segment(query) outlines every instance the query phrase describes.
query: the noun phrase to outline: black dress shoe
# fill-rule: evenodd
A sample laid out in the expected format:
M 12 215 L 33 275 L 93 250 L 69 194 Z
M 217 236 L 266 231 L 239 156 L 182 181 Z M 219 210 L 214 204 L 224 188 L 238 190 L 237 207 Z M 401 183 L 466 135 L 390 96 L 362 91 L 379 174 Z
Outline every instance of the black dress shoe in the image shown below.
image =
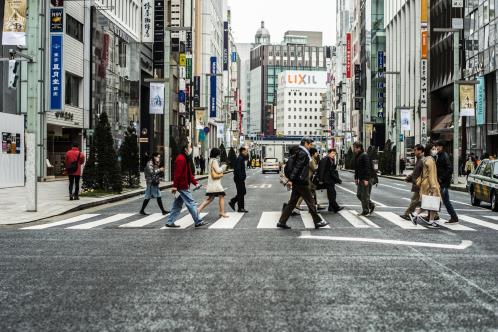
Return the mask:
M 166 224 L 165 226 L 168 228 L 180 228 L 180 226 L 175 224 Z
M 291 229 L 291 227 L 286 224 L 283 224 L 279 222 L 276 226 L 279 228 L 284 229 Z
M 163 212 L 162 210 L 162 215 L 166 215 L 170 213 L 170 211 L 164 210 Z
M 315 224 L 315 229 L 318 229 L 324 227 L 328 225 L 328 222 L 322 221 L 320 222 Z
M 148 216 L 149 214 L 142 210 L 139 212 L 141 215 Z
M 320 207 L 322 206 L 318 207 L 317 206 L 317 211 L 320 211 L 325 210 L 325 207 Z
M 339 207 L 333 212 L 338 213 L 340 211 L 344 210 L 344 207 Z
M 70 196 L 70 201 L 73 201 L 73 196 Z
M 75 196 L 74 199 L 75 200 L 80 200 L 79 196 Z
M 232 210 L 236 211 L 235 210 L 235 203 L 230 201 L 228 205 L 232 208 Z
M 247 213 L 250 212 L 244 209 L 240 209 L 236 212 L 241 213 Z

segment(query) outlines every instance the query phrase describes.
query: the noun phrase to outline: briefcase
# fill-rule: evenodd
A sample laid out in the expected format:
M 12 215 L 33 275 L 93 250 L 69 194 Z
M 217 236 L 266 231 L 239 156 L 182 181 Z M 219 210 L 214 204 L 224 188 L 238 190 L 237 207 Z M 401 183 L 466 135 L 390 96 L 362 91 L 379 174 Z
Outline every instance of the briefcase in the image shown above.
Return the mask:
M 424 210 L 431 211 L 440 211 L 441 205 L 441 198 L 437 196 L 423 195 L 422 196 L 421 208 Z

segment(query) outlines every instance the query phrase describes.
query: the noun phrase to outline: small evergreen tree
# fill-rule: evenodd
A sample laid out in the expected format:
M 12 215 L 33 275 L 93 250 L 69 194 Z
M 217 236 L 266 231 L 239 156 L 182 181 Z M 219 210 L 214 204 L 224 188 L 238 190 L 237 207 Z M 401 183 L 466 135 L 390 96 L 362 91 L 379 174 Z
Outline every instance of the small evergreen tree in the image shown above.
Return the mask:
M 229 162 L 229 166 L 232 168 L 233 168 L 236 162 L 237 156 L 234 148 L 232 146 L 229 151 L 228 158 Z
M 354 154 L 352 148 L 353 147 L 350 147 L 347 152 L 345 158 L 345 168 L 350 170 L 354 168 Z
M 131 188 L 136 187 L 140 184 L 140 175 L 139 166 L 140 166 L 138 142 L 135 128 L 131 126 L 126 129 L 125 138 L 120 150 L 121 160 L 121 164 L 122 174 L 126 182 L 127 186 Z
M 224 144 L 221 144 L 219 148 L 221 152 L 221 154 L 220 159 L 221 163 L 226 163 L 228 162 L 228 158 L 226 150 Z
M 388 140 L 385 145 L 383 153 L 380 155 L 379 162 L 379 169 L 383 175 L 388 175 L 392 174 L 393 169 L 392 164 L 393 166 L 392 159 L 392 144 L 390 140 Z
M 97 187 L 105 191 L 120 192 L 122 191 L 122 183 L 120 167 L 118 161 L 110 126 L 107 114 L 104 111 L 99 117 L 95 130 L 94 141 L 96 157 L 96 179 Z

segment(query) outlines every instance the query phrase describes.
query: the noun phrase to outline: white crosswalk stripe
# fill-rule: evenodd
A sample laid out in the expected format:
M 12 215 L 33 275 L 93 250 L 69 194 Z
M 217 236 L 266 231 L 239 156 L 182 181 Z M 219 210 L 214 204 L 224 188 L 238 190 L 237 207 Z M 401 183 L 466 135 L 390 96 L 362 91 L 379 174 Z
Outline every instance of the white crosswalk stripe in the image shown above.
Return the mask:
M 494 220 L 498 220 L 498 216 L 483 216 L 486 218 Z
M 276 229 L 277 227 L 276 225 L 278 222 L 282 213 L 280 212 L 263 212 L 260 218 L 260 220 L 257 226 L 258 229 Z
M 438 222 L 441 226 L 447 228 L 451 230 L 458 231 L 476 231 L 475 229 L 462 225 L 459 223 L 445 224 L 446 220 L 440 219 Z
M 399 216 L 394 213 L 390 212 L 376 212 L 376 214 L 382 217 L 388 221 L 398 226 L 403 229 L 418 230 L 426 230 L 428 229 L 420 225 L 415 225 L 410 221 L 405 220 L 403 219 Z
M 494 230 L 498 230 L 498 224 L 496 224 L 489 222 L 480 220 L 476 218 L 464 215 L 459 215 L 459 219 L 464 221 L 487 228 L 489 228 Z
M 194 225 L 194 221 L 191 215 L 189 214 L 187 214 L 187 215 L 176 221 L 175 222 L 176 225 L 181 226 L 178 228 L 169 228 L 165 226 L 161 228 L 161 230 L 168 229 L 174 230 L 177 229 L 185 229 L 189 227 Z M 208 213 L 201 213 L 200 216 L 201 219 L 208 215 Z
M 130 217 L 134 215 L 135 214 L 118 214 L 103 219 L 70 227 L 66 228 L 68 229 L 77 230 L 86 230 L 101 226 L 119 221 Z
M 229 218 L 221 218 L 208 228 L 211 229 L 232 229 L 236 227 L 236 226 L 240 221 L 244 215 L 244 213 L 227 213 L 228 216 L 229 214 Z
M 362 220 L 364 219 L 360 219 L 358 215 L 356 215 L 356 212 L 348 210 L 343 210 L 339 211 L 339 213 L 342 217 L 348 221 L 354 228 L 370 228 L 371 226 L 367 224 Z
M 56 222 L 45 224 L 33 226 L 22 228 L 24 230 L 39 230 L 51 228 L 59 226 L 67 225 L 73 223 L 86 220 L 95 217 L 99 216 L 99 214 L 84 214 L 82 215 Z
M 163 219 L 167 218 L 161 214 L 163 213 L 156 213 L 132 222 L 118 226 L 121 228 L 138 228 L 143 227 Z
M 306 229 L 314 229 L 315 227 L 312 216 L 308 211 L 301 211 L 300 214 L 301 214 L 301 218 L 303 222 Z M 325 229 L 331 227 L 328 225 L 324 227 L 321 227 Z M 319 213 L 319 215 L 323 222 L 324 220 L 324 219 Z

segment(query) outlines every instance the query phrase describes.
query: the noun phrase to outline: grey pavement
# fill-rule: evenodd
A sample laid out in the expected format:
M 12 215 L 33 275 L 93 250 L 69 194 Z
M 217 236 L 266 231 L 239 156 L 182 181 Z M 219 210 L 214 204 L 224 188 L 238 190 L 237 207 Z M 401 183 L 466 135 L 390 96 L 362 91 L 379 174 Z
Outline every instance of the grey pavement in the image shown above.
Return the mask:
M 498 215 L 487 206 L 471 207 L 468 194 L 452 191 L 451 197 L 462 220 L 460 229 L 428 229 L 424 227 L 411 229 L 410 223 L 400 224 L 393 214 L 402 213 L 410 198 L 409 185 L 395 180 L 382 178 L 372 194 L 378 206 L 375 214 L 359 221 L 354 212 L 360 210 L 351 173 L 341 172 L 344 182 L 338 189 L 338 201 L 347 208 L 348 214 L 320 213 L 330 224 L 330 229 L 308 229 L 306 212 L 289 220 L 290 231 L 260 227 L 273 227 L 288 193 L 279 183 L 277 174 L 262 175 L 259 170 L 249 171 L 247 205 L 250 214 L 237 217 L 233 212 L 229 221 L 219 220 L 216 201 L 209 207 L 205 218 L 210 224 L 207 228 L 161 229 L 166 219 L 159 217 L 145 226 L 119 227 L 144 219 L 137 214 L 142 201 L 137 198 L 24 225 L 0 226 L 0 330 L 5 331 L 221 331 L 275 331 L 386 330 L 490 331 L 498 329 L 498 287 L 496 281 L 498 270 Z M 229 198 L 235 194 L 230 174 L 223 181 Z M 165 207 L 170 207 L 172 195 L 164 190 Z M 148 213 L 160 212 L 154 202 L 150 202 Z M 203 190 L 193 194 L 198 202 L 205 196 Z M 70 222 L 85 214 L 94 216 L 83 220 Z M 326 202 L 325 193 L 319 193 L 319 201 Z M 104 224 L 95 223 L 106 219 L 112 221 Z M 187 212 L 183 212 L 180 218 L 186 218 Z M 117 214 L 126 217 L 113 219 Z M 442 218 L 448 218 L 443 209 Z M 22 229 L 35 226 L 40 229 Z

